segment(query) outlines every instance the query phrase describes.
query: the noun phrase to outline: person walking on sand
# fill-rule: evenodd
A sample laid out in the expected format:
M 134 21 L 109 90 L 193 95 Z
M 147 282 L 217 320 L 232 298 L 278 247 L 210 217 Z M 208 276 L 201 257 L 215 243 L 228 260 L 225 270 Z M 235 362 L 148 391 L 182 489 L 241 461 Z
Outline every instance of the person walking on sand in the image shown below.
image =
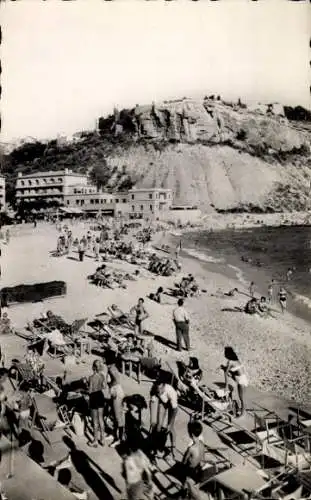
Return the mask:
M 240 402 L 240 411 L 239 416 L 242 416 L 245 412 L 245 404 L 244 400 L 245 394 L 245 389 L 248 385 L 248 380 L 244 368 L 235 352 L 232 347 L 226 346 L 224 350 L 224 355 L 227 361 L 227 364 L 220 367 L 224 370 L 225 384 L 225 390 L 229 390 L 228 389 L 229 376 L 234 380 L 237 386 L 237 389 Z
M 282 312 L 283 313 L 284 313 L 287 307 L 287 293 L 285 289 L 286 288 L 281 287 L 279 291 L 279 300 Z
M 255 290 L 255 283 L 253 281 L 250 283 L 249 290 L 250 295 L 253 299 L 254 296 Z
M 176 336 L 176 340 L 177 350 L 180 351 L 182 350 L 182 340 L 184 341 L 186 350 L 189 351 L 190 349 L 189 325 L 189 317 L 188 313 L 184 307 L 184 300 L 181 298 L 179 298 L 177 304 L 178 307 L 174 309 L 173 314 L 173 321 L 175 326 Z
M 78 245 L 78 249 L 79 259 L 80 262 L 83 262 L 86 248 L 85 244 L 83 240 L 84 239 L 81 239 Z

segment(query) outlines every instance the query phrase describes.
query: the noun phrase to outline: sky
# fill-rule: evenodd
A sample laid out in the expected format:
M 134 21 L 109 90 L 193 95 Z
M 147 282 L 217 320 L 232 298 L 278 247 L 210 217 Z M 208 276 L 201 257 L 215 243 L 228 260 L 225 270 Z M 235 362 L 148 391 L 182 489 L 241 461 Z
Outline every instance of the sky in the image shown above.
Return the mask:
M 97 117 L 110 114 L 114 106 L 121 108 L 181 97 L 198 97 L 216 93 L 226 98 L 245 101 L 276 102 L 292 105 L 300 104 L 310 109 L 310 54 L 309 41 L 311 30 L 311 4 L 276 0 L 253 2 L 245 0 L 224 0 L 220 2 L 180 0 L 169 2 L 162 0 L 116 0 L 112 2 L 81 0 L 70 2 L 29 0 L 21 2 L 2 2 L 1 19 L 3 38 L 1 49 L 2 73 L 2 91 L 1 110 L 2 118 L 1 143 L 28 137 L 47 139 L 62 135 L 69 136 L 78 131 L 95 129 Z

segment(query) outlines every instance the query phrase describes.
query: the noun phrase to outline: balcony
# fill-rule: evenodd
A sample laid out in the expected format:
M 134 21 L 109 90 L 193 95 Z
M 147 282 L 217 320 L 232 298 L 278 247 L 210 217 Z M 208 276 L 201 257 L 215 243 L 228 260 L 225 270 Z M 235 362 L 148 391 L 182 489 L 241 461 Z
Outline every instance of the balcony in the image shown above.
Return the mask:
M 63 193 L 59 191 L 51 192 L 50 192 L 47 190 L 46 190 L 42 193 L 38 193 L 40 192 L 34 193 L 26 193 L 16 192 L 16 198 L 28 198 L 32 197 L 41 198 L 39 197 L 44 198 L 48 197 L 53 196 L 63 197 Z

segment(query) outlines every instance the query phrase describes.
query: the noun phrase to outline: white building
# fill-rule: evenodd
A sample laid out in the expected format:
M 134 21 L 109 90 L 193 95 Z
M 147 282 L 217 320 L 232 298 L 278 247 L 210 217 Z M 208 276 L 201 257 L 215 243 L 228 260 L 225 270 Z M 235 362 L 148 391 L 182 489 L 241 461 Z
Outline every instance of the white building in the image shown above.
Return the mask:
M 5 177 L 1 175 L 0 176 L 0 212 L 4 211 L 6 206 L 5 199 L 6 194 L 5 191 Z
M 64 198 L 64 206 L 69 209 L 79 209 L 85 212 L 92 213 L 92 212 L 97 213 L 100 211 L 103 215 L 115 215 L 115 194 L 97 190 L 96 186 L 89 185 L 83 186 L 79 186 L 71 186 Z
M 151 219 L 161 219 L 165 218 L 173 203 L 173 195 L 171 189 L 153 188 L 142 188 L 138 189 L 134 188 L 128 191 L 128 216 L 132 219 L 140 219 L 144 218 Z
M 56 202 L 61 205 L 64 204 L 64 198 L 69 192 L 72 186 L 79 185 L 87 186 L 88 182 L 88 179 L 86 175 L 75 173 L 68 169 L 65 169 L 61 171 L 55 171 L 39 172 L 32 174 L 26 174 L 18 173 L 16 184 L 16 199 L 17 203 L 24 202 L 32 202 L 38 200 L 49 202 Z

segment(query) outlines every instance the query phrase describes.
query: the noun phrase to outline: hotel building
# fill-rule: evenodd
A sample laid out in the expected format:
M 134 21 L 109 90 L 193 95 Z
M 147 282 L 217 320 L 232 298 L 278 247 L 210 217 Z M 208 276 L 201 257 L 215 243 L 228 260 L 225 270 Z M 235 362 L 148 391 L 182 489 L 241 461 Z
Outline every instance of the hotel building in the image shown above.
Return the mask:
M 60 205 L 64 205 L 65 196 L 69 193 L 72 186 L 79 185 L 87 186 L 88 182 L 88 179 L 86 175 L 75 173 L 68 169 L 60 171 L 55 171 L 39 172 L 32 174 L 26 174 L 18 173 L 16 184 L 16 199 L 17 203 L 24 202 L 32 202 L 37 200 L 41 200 L 47 202 L 56 202 Z

